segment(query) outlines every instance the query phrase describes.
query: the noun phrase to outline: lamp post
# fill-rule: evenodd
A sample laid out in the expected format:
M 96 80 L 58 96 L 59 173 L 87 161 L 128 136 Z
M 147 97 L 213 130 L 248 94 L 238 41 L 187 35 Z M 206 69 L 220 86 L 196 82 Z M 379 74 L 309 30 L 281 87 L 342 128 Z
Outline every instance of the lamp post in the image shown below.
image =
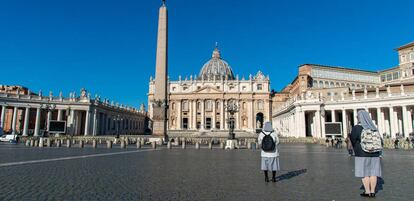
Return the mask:
M 227 122 L 229 126 L 229 134 L 228 139 L 234 140 L 235 138 L 234 127 L 235 129 L 235 121 L 234 114 L 238 112 L 239 110 L 239 108 L 237 104 L 233 102 L 230 102 L 229 104 L 225 106 L 226 111 L 228 112 L 230 116 L 229 117 L 227 120 Z
M 45 130 L 42 135 L 42 137 L 44 137 L 46 132 L 47 133 L 48 133 L 49 127 L 49 120 L 50 122 L 49 116 L 49 112 L 51 112 L 54 108 L 55 110 L 56 105 L 54 104 L 49 103 L 49 100 L 48 103 L 42 103 L 40 104 L 40 108 L 44 109 L 45 111 L 46 109 L 46 116 L 47 114 L 46 118 L 47 116 L 45 123 Z

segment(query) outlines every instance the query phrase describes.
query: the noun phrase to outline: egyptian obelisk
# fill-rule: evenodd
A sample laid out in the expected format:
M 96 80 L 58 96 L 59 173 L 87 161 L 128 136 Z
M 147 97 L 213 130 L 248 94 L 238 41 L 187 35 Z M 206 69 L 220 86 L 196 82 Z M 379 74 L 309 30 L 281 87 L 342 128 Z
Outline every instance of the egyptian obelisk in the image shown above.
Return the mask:
M 163 0 L 162 5 L 159 10 L 159 15 L 158 28 L 157 39 L 156 62 L 156 66 L 155 85 L 153 107 L 153 135 L 167 137 L 167 113 L 168 107 L 167 92 L 168 58 L 168 23 L 167 8 L 164 0 Z

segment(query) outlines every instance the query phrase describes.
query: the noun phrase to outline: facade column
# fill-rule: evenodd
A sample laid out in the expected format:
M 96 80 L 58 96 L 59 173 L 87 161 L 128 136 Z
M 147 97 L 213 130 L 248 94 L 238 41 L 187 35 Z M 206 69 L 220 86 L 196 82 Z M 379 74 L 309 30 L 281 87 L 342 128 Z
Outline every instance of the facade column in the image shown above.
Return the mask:
M 253 132 L 254 131 L 254 127 L 255 119 L 253 113 L 254 115 L 253 110 L 253 99 L 252 101 L 248 103 L 248 118 L 249 130 L 250 128 Z
M 193 113 L 192 104 L 193 106 L 192 100 L 188 100 L 188 128 L 189 130 L 193 128 L 192 124 L 193 122 Z
M 58 109 L 58 113 L 57 118 L 58 121 L 62 121 L 62 110 L 60 109 Z
M 354 121 L 353 126 L 354 126 L 358 124 L 357 113 L 357 109 L 353 109 L 353 115 Z
M 296 113 L 296 119 L 297 127 L 296 136 L 299 137 L 306 137 L 306 129 L 305 112 L 301 109 L 299 109 Z
M 180 99 L 177 103 L 177 109 L 176 107 L 177 111 L 177 127 L 180 131 L 182 128 L 182 112 L 181 101 Z
M 193 110 L 193 118 L 192 116 L 193 120 L 192 118 L 193 122 L 193 129 L 196 130 L 197 130 L 197 100 L 193 100 L 192 104 Z
M 228 122 L 227 124 L 228 117 L 228 113 L 224 107 L 223 106 L 224 114 L 224 129 L 227 130 L 228 130 Z M 225 100 L 225 101 L 224 105 L 227 106 L 228 102 L 228 100 Z
M 217 108 L 216 100 L 214 100 L 213 103 L 213 111 L 212 109 L 213 113 L 212 120 L 212 125 L 211 127 L 214 131 L 216 128 L 216 106 Z
M 40 120 L 41 110 L 40 108 L 36 108 L 36 114 L 35 127 L 34 136 L 39 136 L 40 126 Z
M 2 105 L 1 117 L 0 122 L 0 127 L 3 131 L 4 127 L 4 125 L 5 121 L 4 123 L 5 118 L 6 106 L 4 105 Z
M 205 102 L 204 98 L 201 102 L 201 130 L 204 130 L 205 128 Z
M 220 102 L 221 106 L 220 107 L 221 110 L 220 119 L 221 117 L 220 122 L 221 120 L 220 125 L 220 130 L 224 130 L 224 124 L 225 126 L 224 120 L 225 122 L 224 118 L 225 114 L 224 104 L 224 100 L 221 100 Z
M 395 113 L 394 109 L 391 105 L 391 107 L 389 107 L 390 115 L 389 114 L 390 122 L 391 133 L 391 138 L 395 138 L 396 136 L 396 131 L 395 127 L 396 129 Z
M 17 106 L 16 108 L 15 106 L 13 110 L 12 125 L 12 133 L 13 135 L 16 134 L 16 122 L 18 110 Z
M 98 125 L 97 116 L 97 110 L 95 107 L 93 115 L 93 136 L 96 136 L 97 134 Z
M 236 112 L 236 116 L 235 127 L 234 129 L 236 130 L 240 128 L 239 126 L 240 124 L 240 101 L 237 101 L 236 103 L 239 109 L 239 112 Z
M 343 133 L 343 137 L 346 138 L 348 137 L 348 130 L 347 125 L 348 127 L 347 119 L 346 110 L 344 109 L 342 109 L 342 123 Z
M 407 106 L 403 105 L 405 106 L 402 106 L 402 114 L 403 122 L 402 120 L 403 124 L 403 129 L 404 137 L 409 137 L 409 128 L 408 117 Z
M 335 110 L 332 109 L 331 112 L 331 116 L 332 122 L 336 122 Z
M 28 136 L 28 128 L 29 124 L 28 126 L 29 123 L 30 109 L 31 108 L 27 107 L 25 109 L 24 125 L 23 132 L 23 136 Z
M 85 136 L 89 134 L 89 130 L 90 116 L 90 110 L 86 110 L 85 121 L 85 127 L 84 134 Z

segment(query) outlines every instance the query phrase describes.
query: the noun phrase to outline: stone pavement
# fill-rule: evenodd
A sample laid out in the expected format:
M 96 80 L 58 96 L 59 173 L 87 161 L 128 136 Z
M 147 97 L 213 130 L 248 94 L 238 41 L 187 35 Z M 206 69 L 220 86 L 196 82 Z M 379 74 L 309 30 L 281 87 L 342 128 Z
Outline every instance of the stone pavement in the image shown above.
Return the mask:
M 199 150 L 189 147 L 184 150 L 176 147 L 171 150 L 163 148 L 153 150 L 148 147 L 140 150 L 133 148 L 121 149 L 117 146 L 112 149 L 107 149 L 102 146 L 97 149 L 86 148 L 35 148 L 18 145 L 0 144 L 0 200 L 255 200 L 325 200 L 330 201 L 351 200 L 374 200 L 359 197 L 361 181 L 353 176 L 353 159 L 347 156 L 345 149 L 338 150 L 317 145 L 303 144 L 284 144 L 280 145 L 282 171 L 278 172 L 278 183 L 265 183 L 260 167 L 260 152 L 256 150 L 222 150 L 217 148 L 210 150 L 205 147 Z M 394 201 L 399 200 L 413 200 L 414 172 L 414 152 L 386 150 L 383 159 L 383 182 L 375 200 Z

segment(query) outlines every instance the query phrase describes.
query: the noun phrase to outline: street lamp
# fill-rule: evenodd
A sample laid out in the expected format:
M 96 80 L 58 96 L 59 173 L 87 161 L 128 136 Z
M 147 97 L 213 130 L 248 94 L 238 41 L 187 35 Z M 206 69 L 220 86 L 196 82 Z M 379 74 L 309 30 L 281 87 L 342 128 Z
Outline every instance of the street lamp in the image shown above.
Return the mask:
M 54 104 L 52 104 L 48 102 L 48 103 L 43 104 L 43 103 L 40 104 L 40 108 L 44 109 L 45 111 L 46 109 L 46 113 L 47 117 L 45 123 L 45 130 L 42 135 L 43 138 L 45 135 L 45 133 L 47 133 L 49 129 L 49 120 L 50 122 L 49 116 L 49 112 L 51 112 L 54 108 L 55 110 L 56 105 Z
M 238 112 L 239 110 L 239 108 L 237 104 L 233 102 L 230 102 L 229 104 L 225 106 L 226 111 L 230 114 L 229 118 L 228 118 L 227 122 L 229 126 L 229 134 L 228 139 L 234 140 L 235 138 L 234 127 L 235 129 L 235 121 L 234 114 Z

